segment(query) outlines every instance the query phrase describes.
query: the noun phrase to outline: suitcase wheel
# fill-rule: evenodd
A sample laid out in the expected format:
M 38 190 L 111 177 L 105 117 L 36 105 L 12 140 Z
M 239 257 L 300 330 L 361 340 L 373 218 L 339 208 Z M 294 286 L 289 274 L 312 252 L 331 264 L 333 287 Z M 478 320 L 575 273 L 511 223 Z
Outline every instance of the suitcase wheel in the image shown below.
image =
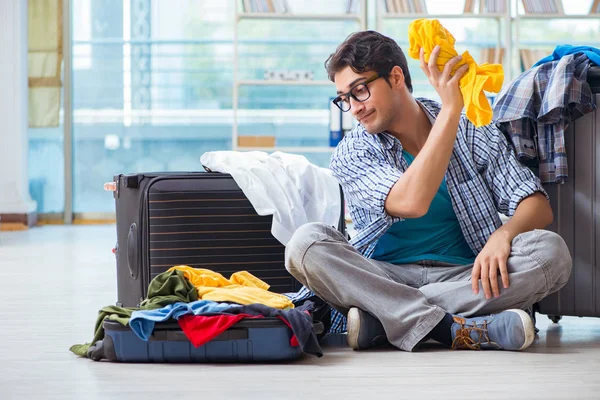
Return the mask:
M 556 315 L 548 315 L 548 318 L 554 323 L 558 323 L 562 318 L 562 316 Z

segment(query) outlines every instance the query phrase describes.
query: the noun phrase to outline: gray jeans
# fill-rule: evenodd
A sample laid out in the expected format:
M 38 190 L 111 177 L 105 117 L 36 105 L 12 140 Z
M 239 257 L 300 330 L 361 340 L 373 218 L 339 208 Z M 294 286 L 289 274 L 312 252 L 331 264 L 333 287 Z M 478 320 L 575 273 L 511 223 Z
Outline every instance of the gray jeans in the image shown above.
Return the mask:
M 520 234 L 513 240 L 511 253 L 507 263 L 510 283 L 509 288 L 504 289 L 499 275 L 500 297 L 486 299 L 480 284 L 479 295 L 472 294 L 471 275 L 472 265 L 456 265 L 431 261 L 424 261 L 417 264 L 397 265 L 365 258 L 352 246 L 340 232 L 322 223 L 309 223 L 298 229 L 286 247 L 286 268 L 295 278 L 344 314 L 351 307 L 357 307 L 372 314 L 380 320 L 390 343 L 403 350 L 410 351 L 438 324 L 446 313 L 463 315 L 467 317 L 495 313 L 512 308 L 525 309 L 566 284 L 570 274 L 572 262 L 567 246 L 560 236 L 550 231 L 536 230 Z

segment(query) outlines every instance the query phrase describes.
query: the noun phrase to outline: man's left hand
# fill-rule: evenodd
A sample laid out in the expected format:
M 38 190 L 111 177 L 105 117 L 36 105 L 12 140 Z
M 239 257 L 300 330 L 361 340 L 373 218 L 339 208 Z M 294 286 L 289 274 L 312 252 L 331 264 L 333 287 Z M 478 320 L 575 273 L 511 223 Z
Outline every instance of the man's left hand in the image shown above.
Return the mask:
M 498 230 L 491 235 L 483 249 L 476 258 L 472 272 L 472 289 L 475 295 L 479 293 L 479 280 L 480 278 L 486 299 L 490 299 L 492 294 L 498 298 L 500 294 L 498 283 L 498 270 L 500 273 L 504 289 L 509 288 L 509 276 L 507 268 L 507 261 L 511 251 L 511 241 L 508 234 L 502 230 Z

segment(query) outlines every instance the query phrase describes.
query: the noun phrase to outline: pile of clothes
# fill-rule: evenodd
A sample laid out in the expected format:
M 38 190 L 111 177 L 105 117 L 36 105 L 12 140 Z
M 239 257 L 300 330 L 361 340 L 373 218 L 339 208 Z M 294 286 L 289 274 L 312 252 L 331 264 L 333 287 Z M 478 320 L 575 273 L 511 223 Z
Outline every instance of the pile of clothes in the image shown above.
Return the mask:
M 203 345 L 221 334 L 242 319 L 253 318 L 275 317 L 286 323 L 293 333 L 290 346 L 299 346 L 303 352 L 321 357 L 322 353 L 314 327 L 312 313 L 315 304 L 309 300 L 295 306 L 291 299 L 284 295 L 268 291 L 269 285 L 246 271 L 235 272 L 229 279 L 214 271 L 186 266 L 175 266 L 154 278 L 150 283 L 147 296 L 138 308 L 111 306 L 104 307 L 99 312 L 95 327 L 95 335 L 90 343 L 73 345 L 69 350 L 75 354 L 97 360 L 102 359 L 102 341 L 104 337 L 103 323 L 106 319 L 118 322 L 129 327 L 141 340 L 148 341 L 151 337 L 156 323 L 175 319 L 194 347 Z

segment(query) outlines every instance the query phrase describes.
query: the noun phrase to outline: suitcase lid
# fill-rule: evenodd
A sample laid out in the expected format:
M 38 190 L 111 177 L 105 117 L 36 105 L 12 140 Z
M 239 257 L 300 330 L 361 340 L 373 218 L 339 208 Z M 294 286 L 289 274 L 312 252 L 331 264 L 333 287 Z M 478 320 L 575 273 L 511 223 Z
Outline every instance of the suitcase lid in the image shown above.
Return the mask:
M 270 328 L 282 326 L 287 326 L 283 321 L 275 317 L 266 317 L 262 318 L 250 319 L 252 318 L 242 319 L 231 327 L 228 329 L 237 328 Z M 155 323 L 154 331 L 163 330 L 181 330 L 179 323 L 175 320 L 170 320 Z M 103 327 L 105 330 L 120 331 L 126 331 L 130 330 L 130 326 L 125 326 L 116 321 L 106 319 L 103 323 Z M 208 314 L 203 316 L 209 316 Z
M 169 172 L 145 172 L 141 173 L 119 174 L 113 176 L 113 182 L 117 183 L 119 181 L 123 182 L 124 186 L 128 188 L 138 189 L 141 181 L 146 178 L 149 179 L 156 178 L 171 179 L 192 178 L 196 178 L 200 176 L 207 179 L 214 178 L 221 178 L 228 177 L 231 175 L 215 172 L 193 171 L 171 171 Z
M 261 329 L 287 326 L 287 324 L 277 317 L 253 318 L 242 319 L 231 327 L 228 329 L 242 329 L 259 328 Z M 156 323 L 153 332 L 164 331 L 182 331 L 177 321 L 171 319 L 163 322 Z M 129 331 L 131 327 L 122 325 L 122 324 L 116 321 L 105 319 L 103 322 L 103 327 L 105 330 L 116 331 Z M 319 321 L 316 321 L 312 324 L 316 334 L 322 334 L 324 331 L 324 327 L 323 323 Z

